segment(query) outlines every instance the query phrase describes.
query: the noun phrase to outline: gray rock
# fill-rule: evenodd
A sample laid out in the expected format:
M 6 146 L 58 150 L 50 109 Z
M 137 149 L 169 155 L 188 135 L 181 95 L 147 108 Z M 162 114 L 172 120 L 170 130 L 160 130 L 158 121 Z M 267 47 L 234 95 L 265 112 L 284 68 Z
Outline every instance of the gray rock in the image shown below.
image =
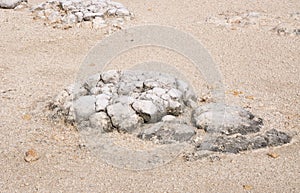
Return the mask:
M 103 111 L 105 111 L 107 106 L 109 105 L 109 102 L 111 98 L 109 95 L 103 94 L 99 94 L 101 95 L 97 95 L 96 98 L 96 106 L 95 108 L 96 112 Z
M 176 117 L 171 115 L 167 115 L 163 117 L 162 120 L 164 122 L 171 122 L 177 119 L 176 118 Z
M 27 0 L 0 0 L 0 8 L 11 9 L 13 9 L 23 2 L 27 2 Z
M 105 72 L 101 74 L 101 78 L 103 81 L 103 82 L 107 84 L 108 83 L 117 84 L 115 83 L 119 82 L 120 77 L 120 73 L 118 71 L 114 70 L 110 70 L 110 71 Z
M 104 112 L 99 112 L 94 114 L 89 117 L 90 125 L 91 127 L 100 131 L 101 132 L 108 132 L 112 131 L 112 127 L 110 119 L 106 113 Z
M 88 120 L 90 115 L 93 115 L 91 114 L 95 113 L 95 106 L 96 98 L 93 96 L 83 96 L 74 101 L 74 107 L 76 116 L 76 120 L 80 122 L 84 120 Z
M 172 99 L 181 99 L 182 95 L 182 92 L 176 89 L 172 88 L 168 91 L 167 95 L 168 94 Z
M 183 107 L 182 103 L 179 102 L 175 100 L 169 100 L 168 102 L 167 113 L 173 115 L 177 116 L 180 115 L 183 111 Z
M 146 129 L 139 134 L 138 137 L 145 140 L 157 140 L 156 142 L 163 144 L 178 142 L 184 142 L 190 140 L 193 135 L 194 137 L 195 133 L 194 128 L 185 124 L 174 123 L 170 123 L 164 122 L 166 123 L 157 123 Z
M 255 149 L 263 148 L 269 146 L 279 146 L 290 142 L 292 138 L 291 136 L 283 132 L 272 129 L 263 134 L 259 134 L 252 137 L 253 136 L 241 136 L 239 135 L 235 137 L 225 136 L 213 136 L 210 138 L 201 143 L 196 147 L 198 151 L 201 150 L 207 150 L 219 152 L 237 153 L 248 150 Z
M 116 104 L 109 105 L 107 108 L 107 112 L 111 119 L 113 127 L 115 127 L 119 131 L 124 132 L 128 132 L 130 133 L 134 131 L 140 123 L 141 121 L 141 119 L 129 105 L 124 104 L 120 103 L 116 103 Z
M 283 132 L 279 131 L 275 130 L 277 129 L 273 129 L 268 131 L 264 134 L 265 139 L 267 140 L 268 146 L 277 146 L 285 144 L 290 142 L 292 138 L 291 136 Z
M 213 103 L 199 107 L 194 111 L 193 116 L 193 122 L 198 128 L 203 129 L 209 133 L 220 133 L 228 135 L 239 133 L 245 135 L 245 134 L 259 132 L 263 124 L 261 119 L 256 117 L 248 111 L 240 107 L 231 106 L 218 103 Z
M 125 8 L 119 8 L 121 9 L 117 9 L 115 13 L 116 15 L 121 16 L 129 16 L 130 14 L 130 12 Z
M 156 105 L 153 104 L 153 102 L 146 100 L 136 100 L 132 105 L 133 109 L 144 119 L 144 122 L 149 123 L 153 123 L 157 122 L 161 120 L 162 116 L 161 112 L 159 110 Z

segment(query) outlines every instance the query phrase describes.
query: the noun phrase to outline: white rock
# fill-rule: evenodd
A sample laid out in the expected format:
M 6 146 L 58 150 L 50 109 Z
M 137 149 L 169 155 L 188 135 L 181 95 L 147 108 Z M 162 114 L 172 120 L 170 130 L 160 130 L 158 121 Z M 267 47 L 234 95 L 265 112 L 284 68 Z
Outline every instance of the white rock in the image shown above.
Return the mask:
M 20 4 L 22 3 L 20 2 L 27 2 L 27 0 L 0 0 L 0 8 L 11 9 L 13 9 Z
M 101 111 L 105 111 L 106 107 L 110 104 L 109 103 L 111 97 L 109 95 L 103 94 L 99 94 L 101 95 L 97 95 L 96 98 L 96 110 L 97 112 Z
M 162 120 L 164 122 L 170 122 L 176 120 L 176 117 L 171 115 L 167 115 L 163 117 Z
M 116 14 L 116 15 L 121 16 L 129 16 L 130 14 L 130 12 L 125 8 L 119 8 L 121 9 L 117 9 Z
M 176 89 L 173 88 L 169 90 L 167 94 L 173 99 L 180 99 L 182 96 L 182 92 Z
M 77 17 L 77 21 L 80 22 L 83 20 L 83 13 L 81 12 L 77 12 L 73 14 Z
M 145 122 L 153 123 L 158 121 L 161 119 L 162 115 L 159 111 L 159 110 L 156 105 L 154 105 L 152 101 L 144 100 L 136 100 L 132 105 L 132 106 L 136 112 L 142 116 Z
M 118 71 L 114 70 L 110 70 L 110 71 L 105 72 L 101 74 L 101 79 L 102 79 L 104 83 L 112 83 L 114 84 L 118 82 L 120 78 L 120 73 Z

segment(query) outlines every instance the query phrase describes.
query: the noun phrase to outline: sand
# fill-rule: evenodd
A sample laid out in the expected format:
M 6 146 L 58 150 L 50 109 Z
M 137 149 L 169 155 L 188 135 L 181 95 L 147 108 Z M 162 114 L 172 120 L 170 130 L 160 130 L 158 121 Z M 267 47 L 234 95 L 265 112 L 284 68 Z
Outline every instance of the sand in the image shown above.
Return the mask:
M 204 159 L 188 163 L 179 157 L 170 163 L 155 169 L 143 171 L 132 171 L 114 167 L 98 159 L 95 155 L 82 145 L 84 143 L 74 128 L 49 122 L 45 117 L 44 105 L 64 88 L 73 82 L 82 62 L 89 50 L 105 37 L 103 31 L 79 28 L 64 30 L 55 29 L 43 25 L 41 21 L 33 21 L 28 10 L 0 10 L 0 77 L 1 81 L 0 92 L 0 140 L 0 186 L 1 192 L 248 192 L 300 192 L 300 150 L 299 135 L 294 136 L 292 143 L 278 148 L 269 148 L 246 152 L 237 155 L 229 154 L 219 154 L 220 160 Z M 283 17 L 290 13 L 300 11 L 300 4 L 299 0 L 273 1 L 245 1 L 241 0 L 219 1 L 169 1 L 165 0 L 157 1 L 119 0 L 135 14 L 135 19 L 127 23 L 127 27 L 146 24 L 168 25 L 193 35 L 210 53 L 221 73 L 226 90 L 226 98 L 228 102 L 247 107 L 255 114 L 265 119 L 265 128 L 274 128 L 289 132 L 299 132 L 300 86 L 300 36 L 280 36 L 272 32 L 253 28 L 229 29 L 206 23 L 205 19 L 210 16 L 216 16 L 220 13 L 228 11 L 236 12 L 255 11 L 265 12 L 276 17 Z M 122 68 L 135 62 L 156 57 L 179 67 L 189 63 L 186 59 L 165 51 L 156 51 L 147 56 L 149 52 L 133 51 L 115 59 L 112 64 Z M 24 160 L 25 153 L 30 149 L 34 149 L 40 158 L 30 163 Z M 198 77 L 190 77 L 201 94 L 201 86 L 197 86 Z M 280 156 L 274 159 L 266 154 L 275 153 Z M 33 4 L 41 1 L 35 0 L 28 3 Z M 237 96 L 233 91 L 242 91 Z M 189 74 L 189 68 L 182 72 Z

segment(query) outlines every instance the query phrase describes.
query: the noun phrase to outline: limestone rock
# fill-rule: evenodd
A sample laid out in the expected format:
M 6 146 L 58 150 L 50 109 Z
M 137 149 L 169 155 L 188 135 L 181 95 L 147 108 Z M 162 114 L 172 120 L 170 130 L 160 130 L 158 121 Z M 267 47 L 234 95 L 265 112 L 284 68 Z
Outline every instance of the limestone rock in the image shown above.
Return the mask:
M 19 5 L 23 2 L 27 2 L 27 0 L 0 0 L 0 8 L 11 9 L 13 9 Z
M 207 105 L 201 106 L 196 109 L 193 114 L 193 119 L 194 123 L 198 128 L 203 129 L 209 133 L 220 133 L 228 135 L 239 133 L 245 135 L 245 134 L 259 132 L 263 124 L 261 119 L 256 117 L 251 113 L 240 107 L 231 106 L 223 104 L 217 103 L 212 103 Z

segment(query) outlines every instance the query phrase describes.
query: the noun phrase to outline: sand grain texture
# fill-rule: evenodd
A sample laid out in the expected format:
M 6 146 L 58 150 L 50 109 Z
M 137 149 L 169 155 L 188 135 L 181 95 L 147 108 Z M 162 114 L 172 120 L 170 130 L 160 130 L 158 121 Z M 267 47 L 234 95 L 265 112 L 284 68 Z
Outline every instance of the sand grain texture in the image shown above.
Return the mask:
M 0 188 L 1 192 L 204 192 L 300 192 L 300 149 L 299 136 L 295 136 L 292 143 L 278 148 L 263 149 L 238 155 L 222 154 L 219 161 L 211 161 L 207 159 L 189 162 L 178 159 L 160 168 L 144 171 L 132 171 L 115 168 L 100 161 L 81 144 L 83 143 L 75 129 L 58 124 L 54 125 L 47 121 L 43 112 L 45 103 L 51 99 L 66 86 L 73 82 L 81 63 L 89 50 L 104 36 L 103 31 L 80 28 L 72 28 L 68 30 L 60 30 L 45 26 L 39 21 L 33 21 L 27 9 L 19 11 L 0 9 L 0 104 L 1 108 L 0 113 Z M 241 0 L 219 1 L 215 0 L 209 1 L 155 1 L 121 0 L 121 2 L 135 14 L 135 19 L 127 23 L 127 26 L 133 25 L 153 24 L 169 25 L 191 34 L 207 48 L 218 65 L 225 84 L 228 102 L 251 108 L 251 111 L 264 119 L 266 128 L 274 128 L 285 131 L 299 131 L 300 88 L 300 36 L 278 36 L 272 32 L 250 28 L 246 29 L 230 30 L 204 22 L 206 18 L 227 11 L 243 12 L 247 10 L 264 11 L 271 15 L 280 16 L 300 11 L 300 2 L 296 0 L 272 1 L 247 1 Z M 132 52 L 116 58 L 112 63 L 122 67 L 148 57 L 144 54 L 134 50 Z M 179 66 L 190 62 L 175 54 L 162 55 L 167 52 L 156 52 L 151 53 L 165 62 L 175 62 Z M 24 153 L 33 148 L 39 156 L 38 160 L 30 163 L 24 161 Z M 273 151 L 280 156 L 275 159 L 266 154 Z M 197 78 L 196 74 L 191 82 L 197 86 Z M 35 4 L 42 1 L 34 0 L 29 4 Z M 183 69 L 188 75 L 191 68 Z M 234 91 L 241 91 L 241 94 L 232 94 Z

